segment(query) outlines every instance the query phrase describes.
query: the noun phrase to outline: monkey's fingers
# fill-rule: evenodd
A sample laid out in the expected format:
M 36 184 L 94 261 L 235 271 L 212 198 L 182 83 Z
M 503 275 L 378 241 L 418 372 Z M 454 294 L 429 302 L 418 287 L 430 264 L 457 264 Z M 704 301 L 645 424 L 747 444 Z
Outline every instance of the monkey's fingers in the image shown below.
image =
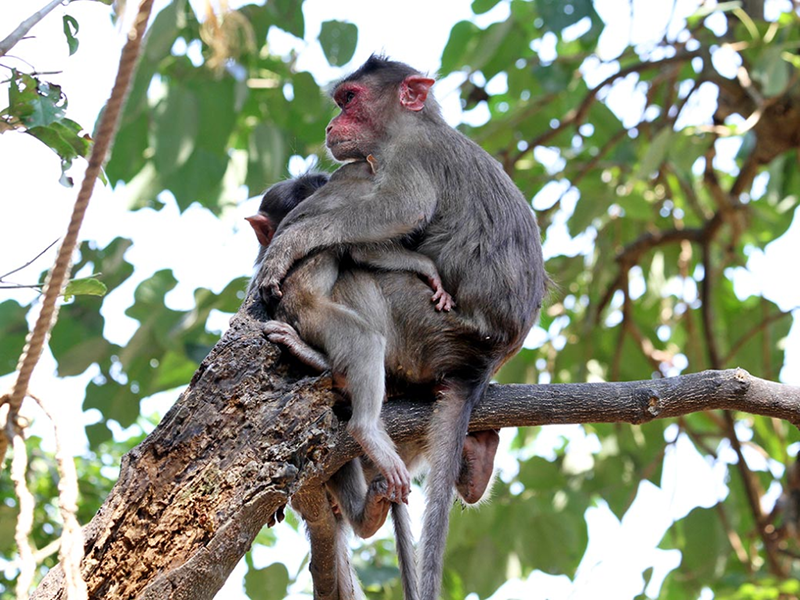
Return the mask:
M 273 278 L 268 278 L 261 284 L 260 289 L 261 295 L 263 300 L 268 303 L 273 299 L 278 299 L 282 297 L 282 293 L 280 289 L 280 280 L 277 278 L 271 277 Z
M 408 497 L 410 493 L 411 485 L 411 480 L 410 475 L 404 464 L 402 462 L 383 473 L 386 483 L 386 493 L 385 497 L 392 502 L 399 503 L 399 502 L 408 503 Z
M 436 310 L 449 312 L 455 303 L 451 296 L 441 287 L 439 287 L 431 298 L 432 302 L 436 302 Z

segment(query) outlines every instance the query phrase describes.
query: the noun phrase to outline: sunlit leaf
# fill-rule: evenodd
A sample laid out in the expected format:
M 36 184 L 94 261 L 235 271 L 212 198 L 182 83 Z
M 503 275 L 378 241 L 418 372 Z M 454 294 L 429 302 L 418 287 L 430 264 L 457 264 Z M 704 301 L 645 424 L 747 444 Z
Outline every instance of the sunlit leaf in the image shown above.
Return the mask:
M 4 375 L 15 370 L 24 345 L 28 329 L 25 317 L 28 309 L 19 305 L 15 300 L 6 300 L 0 304 L 0 338 L 4 341 L 0 346 L 0 375 Z
M 107 287 L 103 282 L 98 279 L 90 277 L 91 278 L 85 278 L 73 279 L 69 281 L 65 289 L 64 294 L 65 299 L 70 299 L 74 296 L 83 295 L 101 296 L 105 295 L 107 291 Z
M 79 30 L 79 25 L 77 20 L 73 17 L 69 15 L 63 15 L 63 26 L 65 37 L 66 37 L 69 49 L 69 54 L 72 55 L 77 51 L 79 44 L 77 37 L 77 34 Z
M 358 39 L 358 29 L 356 25 L 346 22 L 332 20 L 323 22 L 319 36 L 319 40 L 328 63 L 334 66 L 342 66 L 350 61 L 355 51 Z
M 248 596 L 252 600 L 281 600 L 286 597 L 287 588 L 289 583 L 289 576 L 285 565 L 276 562 L 265 568 L 261 569 L 249 568 L 245 576 L 245 590 Z

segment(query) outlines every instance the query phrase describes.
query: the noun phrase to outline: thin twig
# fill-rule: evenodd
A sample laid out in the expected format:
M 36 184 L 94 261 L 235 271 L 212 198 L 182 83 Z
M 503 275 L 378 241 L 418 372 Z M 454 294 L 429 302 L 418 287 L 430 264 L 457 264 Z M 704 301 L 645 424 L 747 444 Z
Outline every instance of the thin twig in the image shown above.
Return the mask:
M 736 354 L 749 340 L 774 322 L 791 315 L 792 311 L 797 309 L 793 309 L 786 312 L 778 312 L 768 316 L 754 326 L 739 338 L 728 353 L 724 358 L 722 364 L 728 364 Z
M 788 576 L 778 558 L 775 544 L 766 529 L 767 524 L 760 506 L 760 490 L 757 489 L 758 485 L 744 458 L 742 447 L 735 430 L 735 420 L 729 410 L 724 412 L 726 424 L 727 436 L 737 456 L 737 465 L 745 490 L 747 501 L 754 518 L 758 534 L 762 541 L 765 551 L 770 572 L 774 575 L 783 578 Z
M 24 269 L 32 264 L 37 260 L 55 245 L 59 241 L 56 239 L 40 252 L 32 259 L 26 263 L 21 266 L 14 269 L 0 276 L 0 281 L 9 276 Z
M 579 126 L 584 120 L 598 93 L 604 88 L 618 79 L 624 78 L 633 73 L 663 67 L 669 64 L 690 60 L 701 54 L 700 49 L 681 53 L 660 60 L 636 63 L 627 67 L 608 77 L 588 92 L 578 107 L 567 114 L 556 127 L 550 129 L 528 143 L 526 149 L 518 152 L 513 162 L 517 161 L 528 152 L 545 143 L 572 125 Z
M 67 4 L 73 0 L 51 0 L 51 2 L 21 23 L 13 32 L 0 42 L 0 56 L 3 56 L 23 38 L 28 31 L 48 14 L 58 6 L 62 4 Z
M 704 271 L 703 277 L 700 288 L 701 312 L 701 317 L 703 324 L 706 344 L 708 351 L 708 358 L 711 368 L 716 369 L 721 368 L 720 355 L 715 334 L 712 300 L 713 279 L 714 277 L 711 253 L 711 246 L 710 241 L 704 241 L 702 245 L 702 263 Z
M 725 530 L 730 544 L 739 561 L 748 572 L 752 573 L 754 569 L 752 562 L 737 531 L 731 525 L 723 504 L 719 501 L 715 506 L 716 511 Z
M 23 289 L 36 289 L 40 291 L 44 284 L 7 284 L 5 285 L 0 285 L 0 289 L 4 290 Z

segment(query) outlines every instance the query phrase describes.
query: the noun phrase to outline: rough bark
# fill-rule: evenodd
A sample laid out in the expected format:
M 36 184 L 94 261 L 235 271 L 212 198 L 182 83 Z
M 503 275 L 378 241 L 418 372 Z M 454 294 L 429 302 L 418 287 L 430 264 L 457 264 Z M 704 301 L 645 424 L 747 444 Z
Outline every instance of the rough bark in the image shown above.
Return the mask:
M 333 518 L 320 484 L 343 463 L 359 454 L 359 446 L 349 437 L 333 410 L 343 399 L 332 390 L 329 376 L 315 376 L 296 363 L 281 359 L 281 352 L 261 336 L 259 324 L 265 318 L 257 305 L 247 302 L 232 320 L 230 329 L 201 364 L 189 386 L 150 437 L 123 458 L 119 480 L 86 530 L 85 558 L 81 566 L 91 598 L 194 599 L 213 598 L 263 525 L 271 521 L 296 494 L 296 504 L 308 519 L 316 550 L 311 564 L 318 598 L 336 598 L 334 559 L 324 551 L 333 538 Z M 558 423 L 622 422 L 635 424 L 705 410 L 723 408 L 782 418 L 800 426 L 800 388 L 764 381 L 736 368 L 641 382 L 492 386 L 474 413 L 472 430 Z M 392 436 L 399 441 L 421 437 L 434 407 L 430 397 L 392 399 L 382 413 Z M 32 597 L 39 600 L 64 597 L 62 572 L 53 568 Z

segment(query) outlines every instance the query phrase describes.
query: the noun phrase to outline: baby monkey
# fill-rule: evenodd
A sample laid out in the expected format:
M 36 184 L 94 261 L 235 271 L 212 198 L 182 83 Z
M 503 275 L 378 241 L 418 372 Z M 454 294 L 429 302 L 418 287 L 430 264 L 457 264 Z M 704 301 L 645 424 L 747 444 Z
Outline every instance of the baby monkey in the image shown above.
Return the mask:
M 383 293 L 372 276 L 359 276 L 358 269 L 340 272 L 340 262 L 349 261 L 368 270 L 403 271 L 419 274 L 433 290 L 432 301 L 438 311 L 450 311 L 454 304 L 452 297 L 444 290 L 438 271 L 430 258 L 407 249 L 395 241 L 378 244 L 327 249 L 305 258 L 291 270 L 281 285 L 282 295 L 264 329 L 268 339 L 285 346 L 303 362 L 320 370 L 331 369 L 337 381 L 342 381 L 351 401 L 352 415 L 347 428 L 385 479 L 387 500 L 406 502 L 412 477 L 381 422 L 380 413 L 385 394 L 384 337 L 372 324 L 387 316 L 376 314 L 363 315 L 349 307 L 383 306 L 381 301 L 370 302 L 369 297 Z M 261 244 L 257 264 L 261 262 L 274 235 L 280 236 L 279 224 L 286 215 L 312 194 L 346 198 L 362 196 L 372 189 L 377 163 L 370 154 L 367 159 L 346 164 L 331 175 L 309 174 L 273 185 L 264 195 L 257 215 L 248 218 Z M 347 285 L 334 286 L 341 276 L 351 278 Z M 293 214 L 293 218 L 302 219 L 302 205 Z M 359 297 L 357 302 L 348 301 L 355 296 Z

